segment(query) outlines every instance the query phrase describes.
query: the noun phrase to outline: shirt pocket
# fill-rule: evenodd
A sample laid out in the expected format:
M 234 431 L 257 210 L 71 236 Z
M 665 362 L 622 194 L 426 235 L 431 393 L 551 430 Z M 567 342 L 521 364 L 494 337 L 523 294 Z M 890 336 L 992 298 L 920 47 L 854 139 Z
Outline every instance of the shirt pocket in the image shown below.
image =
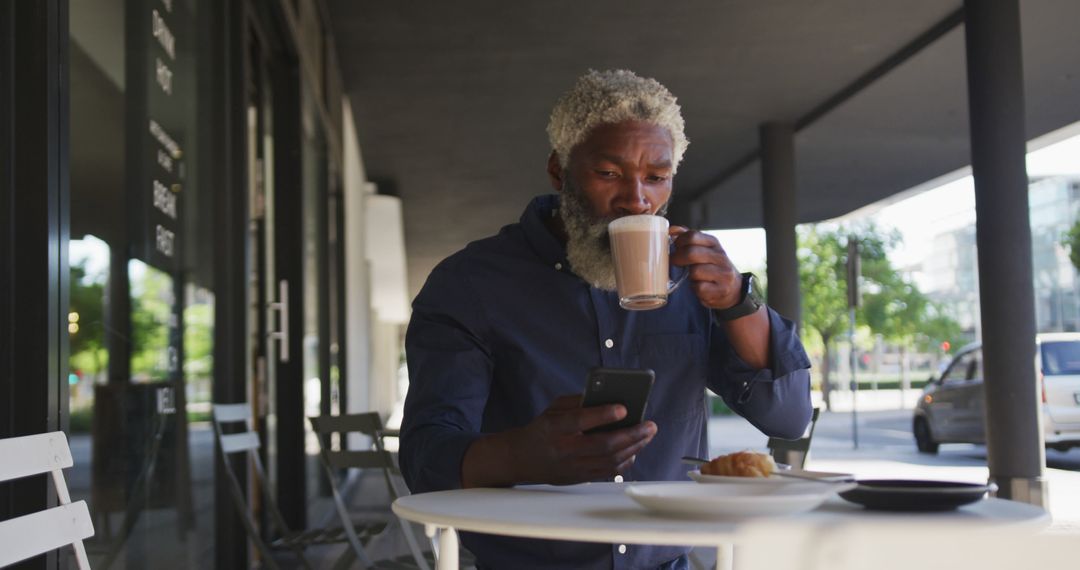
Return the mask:
M 638 347 L 638 363 L 640 367 L 652 369 L 656 376 L 648 406 L 647 417 L 655 419 L 660 418 L 677 421 L 699 420 L 704 410 L 704 399 L 707 364 L 706 340 L 701 334 L 656 334 L 640 336 Z

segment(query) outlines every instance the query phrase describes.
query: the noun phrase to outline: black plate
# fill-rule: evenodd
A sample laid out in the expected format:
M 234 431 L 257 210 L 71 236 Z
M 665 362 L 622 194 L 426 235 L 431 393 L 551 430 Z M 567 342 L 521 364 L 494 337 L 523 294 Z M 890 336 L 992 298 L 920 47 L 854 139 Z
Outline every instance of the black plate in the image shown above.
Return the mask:
M 980 500 L 985 494 L 996 490 L 996 485 L 937 481 L 909 480 L 859 480 L 856 488 L 838 494 L 844 499 L 864 506 L 868 509 L 895 511 L 946 511 Z

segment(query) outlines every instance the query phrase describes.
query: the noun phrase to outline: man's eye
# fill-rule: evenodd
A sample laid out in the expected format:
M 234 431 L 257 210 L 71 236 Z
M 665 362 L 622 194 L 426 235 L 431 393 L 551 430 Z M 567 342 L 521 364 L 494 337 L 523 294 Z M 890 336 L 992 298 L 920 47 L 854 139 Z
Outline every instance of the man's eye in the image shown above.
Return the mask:
M 669 178 L 666 176 L 656 175 L 652 175 L 647 178 L 648 181 L 655 183 L 661 183 L 667 180 Z
M 614 178 L 618 176 L 617 172 L 612 171 L 602 170 L 598 170 L 597 173 L 599 177 L 606 178 Z

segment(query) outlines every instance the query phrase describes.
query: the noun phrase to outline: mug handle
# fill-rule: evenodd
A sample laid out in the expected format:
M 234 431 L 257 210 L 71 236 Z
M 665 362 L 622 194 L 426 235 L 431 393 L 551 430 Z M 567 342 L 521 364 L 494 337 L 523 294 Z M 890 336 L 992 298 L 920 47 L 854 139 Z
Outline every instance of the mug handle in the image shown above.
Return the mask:
M 673 280 L 668 280 L 667 294 L 670 295 L 688 278 L 690 267 L 681 267 L 682 271 L 682 275 Z M 674 243 L 676 236 L 669 236 L 669 251 L 674 248 Z

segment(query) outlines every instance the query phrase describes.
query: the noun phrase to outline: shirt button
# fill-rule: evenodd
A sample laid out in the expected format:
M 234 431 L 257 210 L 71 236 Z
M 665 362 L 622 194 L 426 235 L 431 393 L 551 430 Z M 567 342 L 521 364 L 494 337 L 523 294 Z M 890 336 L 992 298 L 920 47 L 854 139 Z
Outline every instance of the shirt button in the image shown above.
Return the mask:
M 606 339 L 604 343 L 604 344 L 607 348 L 611 348 L 615 345 L 612 339 Z
M 554 267 L 555 267 L 556 270 L 561 270 L 562 268 L 562 264 L 560 263 L 556 263 Z
M 618 552 L 621 554 L 625 554 L 627 549 L 626 544 L 622 544 L 618 546 Z
M 621 475 L 616 475 L 614 478 L 614 482 L 618 483 L 622 483 L 624 480 L 623 476 Z

